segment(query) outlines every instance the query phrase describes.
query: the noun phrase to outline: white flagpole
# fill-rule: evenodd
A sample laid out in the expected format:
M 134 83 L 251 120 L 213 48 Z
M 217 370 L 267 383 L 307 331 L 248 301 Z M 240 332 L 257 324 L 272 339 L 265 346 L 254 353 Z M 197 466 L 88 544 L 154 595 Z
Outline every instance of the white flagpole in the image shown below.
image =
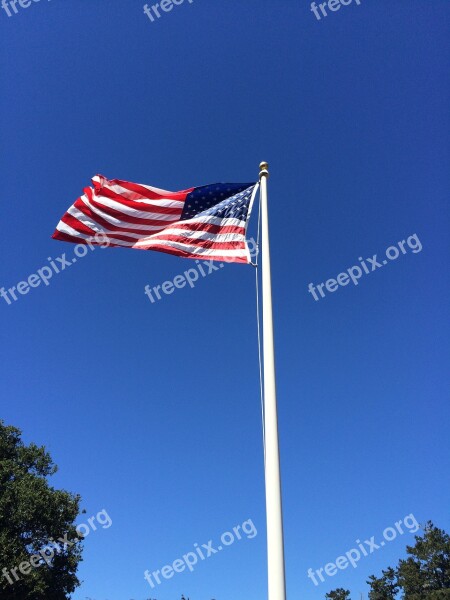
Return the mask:
M 269 175 L 267 162 L 261 162 L 260 167 L 261 234 L 262 242 L 262 286 L 263 308 L 263 356 L 264 378 L 264 418 L 265 440 L 265 477 L 267 532 L 268 579 L 268 600 L 286 600 L 284 552 L 280 467 L 275 371 L 271 277 L 268 215 L 267 182 Z

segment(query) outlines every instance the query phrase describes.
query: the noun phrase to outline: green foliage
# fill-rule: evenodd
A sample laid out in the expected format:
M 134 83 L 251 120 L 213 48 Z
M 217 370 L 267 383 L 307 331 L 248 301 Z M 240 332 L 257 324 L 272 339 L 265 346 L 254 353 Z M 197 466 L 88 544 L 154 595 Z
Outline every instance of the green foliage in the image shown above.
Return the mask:
M 326 594 L 325 598 L 328 600 L 350 600 L 350 591 L 346 590 L 343 589 L 343 588 L 339 588 Z
M 21 431 L 11 426 L 6 426 L 0 419 L 0 599 L 5 600 L 66 600 L 80 583 L 76 575 L 77 568 L 81 559 L 82 545 L 75 528 L 75 520 L 79 514 L 80 496 L 61 490 L 57 490 L 49 485 L 48 480 L 57 470 L 45 448 L 32 444 L 25 446 L 21 439 Z M 64 536 L 73 543 L 65 548 L 61 548 L 52 559 L 48 559 L 48 564 L 42 560 L 36 568 L 31 568 L 30 573 L 25 575 L 18 568 L 22 563 L 29 562 L 31 558 L 45 548 L 52 539 L 56 541 Z M 15 567 L 19 581 L 9 572 Z M 9 584 L 5 571 L 14 583 Z
M 389 568 L 383 572 L 381 577 L 377 578 L 372 575 L 368 581 L 371 589 L 369 595 L 369 600 L 395 600 L 400 592 L 401 599 L 408 600 L 450 600 L 450 537 L 445 531 L 435 527 L 431 521 L 424 526 L 424 536 L 415 536 L 416 542 L 414 546 L 407 546 L 407 558 L 399 561 L 397 568 Z
M 390 567 L 382 572 L 382 578 L 377 578 L 371 575 L 368 582 L 371 587 L 371 591 L 369 595 L 370 600 L 395 600 L 399 589 L 397 581 L 396 571 Z

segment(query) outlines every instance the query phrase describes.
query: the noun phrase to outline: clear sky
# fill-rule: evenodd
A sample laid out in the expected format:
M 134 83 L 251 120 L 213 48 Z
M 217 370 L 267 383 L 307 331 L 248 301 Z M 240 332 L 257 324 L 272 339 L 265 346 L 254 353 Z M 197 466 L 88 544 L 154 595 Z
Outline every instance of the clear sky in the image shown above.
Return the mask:
M 50 239 L 57 221 L 96 173 L 173 190 L 219 181 L 256 181 L 260 160 L 270 162 L 269 192 L 288 598 L 318 600 L 335 587 L 351 588 L 353 600 L 367 592 L 366 577 L 397 561 L 414 536 L 409 531 L 316 586 L 307 576 L 308 568 L 318 569 L 355 547 L 355 540 L 381 539 L 383 530 L 411 513 L 422 523 L 428 519 L 449 530 L 448 371 L 449 358 L 448 297 L 449 83 L 448 76 L 450 3 L 446 0 L 360 0 L 317 19 L 306 0 L 187 0 L 152 22 L 143 12 L 143 0 L 42 0 L 11 14 L 0 11 L 2 68 L 0 97 L 2 216 L 0 285 L 8 289 L 60 256 L 73 257 L 74 246 Z M 266 597 L 264 482 L 255 316 L 254 269 L 232 264 L 153 304 L 144 294 L 144 285 L 158 285 L 192 267 L 194 262 L 159 253 L 99 248 L 10 304 L 0 297 L 2 359 L 0 363 L 1 417 L 24 430 L 24 440 L 46 445 L 60 468 L 53 484 L 81 494 L 88 518 L 105 508 L 114 524 L 88 535 L 77 600 L 179 600 L 183 592 L 191 600 L 260 600 Z M 143 570 L 155 571 L 211 539 L 217 548 L 221 534 L 251 518 L 258 533 L 251 540 L 246 537 L 151 590 Z M 376 254 L 382 266 L 362 273 L 357 286 L 350 281 L 315 301 L 307 286 L 326 282 Z M 386 249 L 408 239 L 397 259 L 383 264 Z

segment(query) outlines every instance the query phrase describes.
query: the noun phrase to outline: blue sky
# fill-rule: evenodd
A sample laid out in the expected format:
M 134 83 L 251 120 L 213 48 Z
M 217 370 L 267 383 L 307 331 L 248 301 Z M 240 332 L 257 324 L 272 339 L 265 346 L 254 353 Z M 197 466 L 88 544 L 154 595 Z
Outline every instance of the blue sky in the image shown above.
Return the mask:
M 449 96 L 448 65 L 450 12 L 448 0 L 361 0 L 317 20 L 305 0 L 187 1 L 152 23 L 143 12 L 143 0 L 40 1 L 9 17 L 1 10 L 2 88 L 1 98 L 3 231 L 0 285 L 8 289 L 63 253 L 73 257 L 73 246 L 49 239 L 58 220 L 96 173 L 174 190 L 221 181 L 255 181 L 261 159 L 270 162 L 269 194 L 288 598 L 316 600 L 335 587 L 349 588 L 354 599 L 367 592 L 366 577 L 397 561 L 414 536 L 408 532 L 315 587 L 306 571 L 322 567 L 354 547 L 356 539 L 380 538 L 384 529 L 411 513 L 421 522 L 431 519 L 449 531 L 448 387 L 448 280 Z M 100 248 L 10 305 L 0 297 L 3 356 L 0 365 L 2 419 L 23 429 L 25 440 L 46 445 L 60 468 L 54 484 L 81 494 L 88 517 L 106 509 L 114 524 L 89 535 L 80 574 L 84 582 L 73 600 L 178 600 L 183 593 L 192 600 L 259 600 L 266 597 L 264 485 L 255 318 L 254 269 L 233 264 L 151 305 L 143 286 L 161 284 L 193 266 L 190 261 L 159 253 Z M 142 573 L 162 568 L 211 538 L 216 546 L 222 533 L 251 518 L 258 532 L 151 590 Z M 399 255 L 397 259 L 316 301 L 307 289 L 337 275 L 415 234 L 423 250 Z

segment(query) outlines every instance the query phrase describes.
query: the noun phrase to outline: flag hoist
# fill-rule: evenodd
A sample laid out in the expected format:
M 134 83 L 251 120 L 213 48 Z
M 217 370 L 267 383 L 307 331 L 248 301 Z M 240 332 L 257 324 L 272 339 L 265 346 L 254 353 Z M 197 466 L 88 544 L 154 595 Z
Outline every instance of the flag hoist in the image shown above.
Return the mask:
M 262 241 L 262 287 L 263 309 L 263 364 L 264 382 L 263 386 L 264 408 L 265 474 L 267 536 L 268 578 L 268 600 L 286 600 L 282 503 L 279 447 L 274 348 L 270 250 L 268 216 L 268 204 L 267 181 L 269 177 L 268 162 L 261 162 L 260 168 L 261 235 Z

